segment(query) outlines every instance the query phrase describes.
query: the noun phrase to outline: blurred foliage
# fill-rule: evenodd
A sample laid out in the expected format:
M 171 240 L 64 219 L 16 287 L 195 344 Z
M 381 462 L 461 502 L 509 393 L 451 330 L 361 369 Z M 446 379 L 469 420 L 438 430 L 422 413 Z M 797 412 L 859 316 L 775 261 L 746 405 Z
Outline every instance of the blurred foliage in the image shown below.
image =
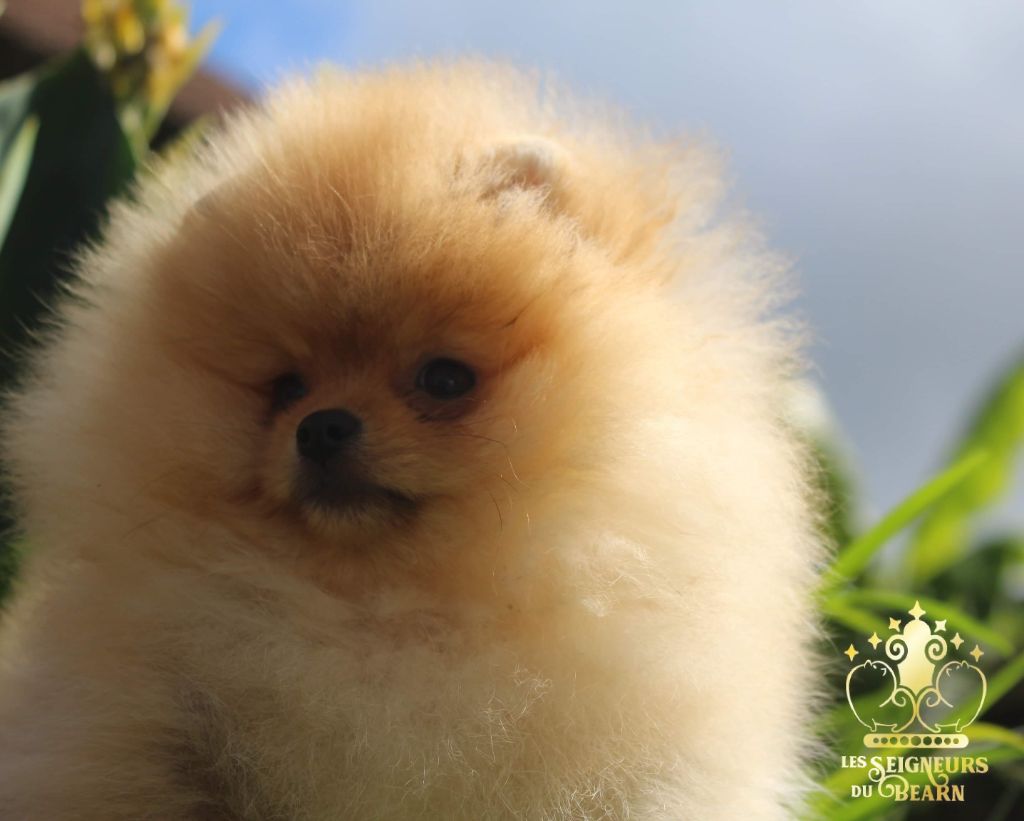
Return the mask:
M 914 535 L 907 557 L 907 581 L 911 584 L 923 583 L 958 564 L 969 550 L 971 542 L 970 525 L 975 514 L 1000 498 L 1012 480 L 1016 454 L 1024 439 L 1024 357 L 997 386 L 981 407 L 956 453 L 961 456 L 968 448 L 983 448 L 991 455 L 982 469 L 975 471 L 951 493 L 928 511 Z
M 94 235 L 109 198 L 122 192 L 136 169 L 137 157 L 118 121 L 113 100 L 102 77 L 83 52 L 77 52 L 0 86 L 0 176 L 8 224 L 0 251 L 0 342 L 4 355 L 0 364 L 0 378 L 7 379 L 14 373 L 16 351 L 25 337 L 25 329 L 36 326 L 44 305 L 68 270 L 73 249 L 85 238 Z
M 866 819 L 971 818 L 998 820 L 1024 817 L 1024 596 L 1024 531 L 987 535 L 984 514 L 1001 500 L 1010 486 L 1014 466 L 1024 441 L 1024 355 L 1019 356 L 984 400 L 942 471 L 873 525 L 845 540 L 823 577 L 818 599 L 828 632 L 824 656 L 833 660 L 826 692 L 835 699 L 822 718 L 821 729 L 831 746 L 820 780 L 821 792 L 813 799 L 807 819 Z M 988 757 L 992 772 L 965 777 L 971 781 L 964 804 L 896 803 L 875 793 L 871 798 L 851 798 L 851 786 L 867 783 L 864 769 L 840 768 L 839 756 L 879 754 L 863 745 L 864 727 L 858 723 L 845 699 L 845 672 L 850 668 L 841 652 L 851 643 L 864 649 L 869 634 L 888 635 L 888 617 L 901 618 L 918 600 L 931 619 L 946 619 L 950 628 L 980 645 L 989 686 L 980 718 L 966 730 L 971 744 L 962 754 Z M 828 464 L 829 447 L 819 447 L 824 472 L 845 475 L 846 467 Z M 829 503 L 836 510 L 850 509 L 850 500 L 834 499 Z M 825 484 L 835 491 L 851 486 L 841 478 Z M 911 783 L 928 783 L 926 774 L 906 775 Z M 880 554 L 883 547 L 890 549 L 884 560 Z
M 216 36 L 216 24 L 207 25 L 194 40 L 190 40 L 187 28 L 187 12 L 183 6 L 170 0 L 83 0 L 82 11 L 86 27 L 84 47 L 98 68 L 105 74 L 116 102 L 119 117 L 125 132 L 136 149 L 144 153 L 155 134 L 174 96 L 202 60 Z
M 20 350 L 41 322 L 47 305 L 71 271 L 75 249 L 96 236 L 111 198 L 127 193 L 132 178 L 146 164 L 151 142 L 175 93 L 186 81 L 210 45 L 215 32 L 208 26 L 194 42 L 186 34 L 186 13 L 181 5 L 164 0 L 85 0 L 83 10 L 87 33 L 83 47 L 0 85 L 0 389 L 16 380 Z M 7 591 L 17 562 L 14 546 L 0 544 L 0 598 Z M 0 510 L 0 525 L 9 530 L 6 514 Z
M 972 779 L 970 803 L 949 809 L 942 817 L 1024 818 L 1020 800 L 1024 794 L 1024 743 L 1016 729 L 1024 720 L 1024 608 L 1020 599 L 1024 572 L 1024 531 L 985 536 L 978 523 L 1008 487 L 1016 454 L 1024 440 L 1024 356 L 1014 364 L 984 402 L 956 447 L 946 468 L 870 528 L 859 526 L 858 490 L 836 434 L 828 425 L 802 423 L 820 463 L 819 488 L 827 502 L 822 529 L 831 542 L 843 546 L 825 572 L 818 596 L 828 635 L 822 655 L 832 660 L 827 690 L 835 699 L 822 713 L 821 728 L 834 750 L 823 762 L 819 789 L 806 816 L 813 819 L 891 819 L 937 817 L 934 805 L 893 804 L 882 798 L 850 799 L 850 787 L 863 779 L 863 770 L 838 768 L 838 756 L 865 754 L 863 731 L 846 704 L 841 649 L 875 632 L 885 633 L 888 616 L 903 614 L 918 599 L 932 618 L 941 618 L 984 647 L 989 686 L 984 719 L 970 726 L 971 755 L 987 755 L 994 772 Z M 87 32 L 83 48 L 0 86 L 0 387 L 16 377 L 17 351 L 43 315 L 45 304 L 68 274 L 75 247 L 95 236 L 109 199 L 125 192 L 149 154 L 152 139 L 174 95 L 203 57 L 215 33 L 209 27 L 190 41 L 184 7 L 168 0 L 84 0 L 83 11 Z M 16 572 L 18 549 L 9 537 L 0 550 L 0 600 Z M 883 563 L 879 551 L 894 541 L 898 543 Z

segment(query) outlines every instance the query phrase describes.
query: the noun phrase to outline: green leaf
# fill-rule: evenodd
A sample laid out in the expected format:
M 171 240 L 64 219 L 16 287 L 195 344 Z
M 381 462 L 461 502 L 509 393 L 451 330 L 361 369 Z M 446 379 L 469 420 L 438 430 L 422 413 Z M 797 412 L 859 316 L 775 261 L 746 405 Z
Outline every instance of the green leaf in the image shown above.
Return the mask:
M 980 621 L 956 608 L 934 599 L 887 590 L 871 589 L 852 589 L 836 597 L 843 604 L 860 605 L 872 608 L 881 608 L 906 612 L 918 601 L 932 619 L 947 619 L 953 626 L 948 631 L 962 630 L 970 635 L 971 639 L 978 640 L 994 648 L 1003 655 L 1009 655 L 1013 650 L 1012 643 Z
M 956 451 L 957 457 L 981 449 L 989 451 L 991 458 L 938 504 L 924 518 L 916 532 L 906 556 L 906 564 L 912 578 L 917 583 L 931 579 L 964 555 L 970 543 L 970 527 L 973 516 L 1001 497 L 1012 480 L 1016 453 L 1024 441 L 1024 356 L 1009 369 L 982 404 Z
M 982 742 L 989 742 L 1016 749 L 1020 753 L 1024 754 L 1024 736 L 1013 730 L 985 722 L 977 722 L 969 726 L 970 737 L 971 743 Z
M 0 84 L 0 155 L 7 156 L 24 122 L 31 114 L 28 110 L 36 82 L 36 76 L 32 74 L 24 74 Z
M 30 116 L 23 120 L 10 145 L 10 149 L 0 156 L 0 247 L 2 245 L 24 187 L 31 161 L 39 126 L 38 117 Z
M 1000 699 L 1016 686 L 1020 681 L 1024 680 L 1024 653 L 1022 653 L 1005 665 L 994 675 L 988 678 L 988 685 L 985 705 L 983 710 L 983 714 Z
M 114 103 L 102 78 L 83 52 L 76 52 L 0 88 L 0 139 L 5 147 L 13 145 L 25 123 L 33 119 L 39 123 L 29 169 L 0 254 L 0 384 L 10 378 L 16 365 L 14 356 L 70 268 L 75 248 L 84 240 L 95 235 L 109 199 L 124 190 L 135 170 L 136 160 L 117 119 Z
M 852 542 L 839 553 L 823 584 L 825 590 L 859 576 L 879 549 L 890 539 L 931 506 L 953 491 L 987 463 L 989 453 L 983 449 L 971 450 L 950 467 L 906 498 L 873 527 Z
M 859 634 L 869 635 L 876 632 L 884 633 L 887 628 L 887 623 L 872 613 L 849 605 L 850 599 L 844 595 L 830 594 L 823 599 L 820 606 L 823 614 L 839 624 Z
M 928 582 L 928 590 L 940 601 L 956 602 L 959 607 L 973 613 L 994 628 L 1000 620 L 1004 623 L 998 626 L 1003 635 L 1019 644 L 1024 643 L 1024 612 L 1014 595 L 1013 573 L 1024 569 L 1024 535 L 1004 534 L 983 541 Z M 1007 626 L 1006 620 L 1016 623 Z

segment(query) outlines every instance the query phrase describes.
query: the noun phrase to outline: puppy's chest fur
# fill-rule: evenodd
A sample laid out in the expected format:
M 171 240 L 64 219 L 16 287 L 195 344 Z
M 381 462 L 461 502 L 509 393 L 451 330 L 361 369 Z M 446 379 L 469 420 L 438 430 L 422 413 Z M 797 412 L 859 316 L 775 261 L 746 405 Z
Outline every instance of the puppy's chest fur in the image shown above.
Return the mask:
M 280 617 L 245 620 L 190 662 L 178 692 L 186 736 L 180 774 L 225 814 L 246 818 L 320 818 L 505 817 L 624 818 L 632 794 L 641 781 L 652 787 L 672 770 L 664 731 L 648 717 L 659 689 L 642 681 L 627 682 L 587 646 L 587 637 L 558 635 L 579 613 L 548 614 L 563 624 L 538 637 L 507 613 L 415 610 L 387 617 L 352 616 L 315 635 Z M 614 746 L 605 740 L 612 731 L 619 735 Z

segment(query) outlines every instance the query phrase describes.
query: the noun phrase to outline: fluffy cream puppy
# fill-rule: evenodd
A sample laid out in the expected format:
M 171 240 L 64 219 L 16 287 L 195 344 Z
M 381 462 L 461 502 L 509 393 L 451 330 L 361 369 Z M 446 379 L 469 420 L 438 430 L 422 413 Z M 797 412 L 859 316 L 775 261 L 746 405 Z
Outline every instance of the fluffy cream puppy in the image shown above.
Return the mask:
M 817 553 L 802 450 L 784 420 L 782 400 L 794 370 L 794 346 L 783 323 L 767 319 L 775 264 L 743 225 L 714 219 L 718 187 L 712 163 L 699 151 L 633 137 L 566 103 L 538 102 L 534 84 L 506 69 L 463 64 L 294 81 L 224 129 L 193 157 L 156 169 L 113 213 L 103 241 L 82 256 L 73 292 L 6 415 L 6 454 L 30 559 L 4 623 L 0 699 L 0 806 L 6 819 L 726 819 L 782 817 L 800 792 L 811 632 L 809 598 Z

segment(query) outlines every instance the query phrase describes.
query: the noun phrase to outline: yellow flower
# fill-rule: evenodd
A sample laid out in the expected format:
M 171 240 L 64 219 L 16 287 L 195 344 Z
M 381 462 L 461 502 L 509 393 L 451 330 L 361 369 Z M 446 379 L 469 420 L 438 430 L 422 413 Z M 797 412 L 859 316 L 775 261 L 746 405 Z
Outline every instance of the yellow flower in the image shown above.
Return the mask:
M 146 31 L 141 21 L 130 4 L 123 4 L 117 9 L 114 19 L 114 37 L 117 50 L 121 53 L 132 55 L 140 53 L 146 45 Z
M 108 12 L 108 4 L 106 0 L 83 0 L 82 7 L 82 17 L 88 27 L 93 27 L 101 24 L 104 20 Z
M 95 64 L 105 73 L 116 101 L 123 126 L 141 142 L 148 140 L 169 102 L 194 67 L 198 49 L 205 52 L 205 45 L 195 45 L 188 34 L 186 9 L 176 0 L 82 0 L 81 11 L 85 26 L 84 44 Z M 210 29 L 207 30 L 203 43 L 208 43 Z
M 165 54 L 172 59 L 177 59 L 184 55 L 188 44 L 187 30 L 183 22 L 179 20 L 160 29 L 158 42 Z

